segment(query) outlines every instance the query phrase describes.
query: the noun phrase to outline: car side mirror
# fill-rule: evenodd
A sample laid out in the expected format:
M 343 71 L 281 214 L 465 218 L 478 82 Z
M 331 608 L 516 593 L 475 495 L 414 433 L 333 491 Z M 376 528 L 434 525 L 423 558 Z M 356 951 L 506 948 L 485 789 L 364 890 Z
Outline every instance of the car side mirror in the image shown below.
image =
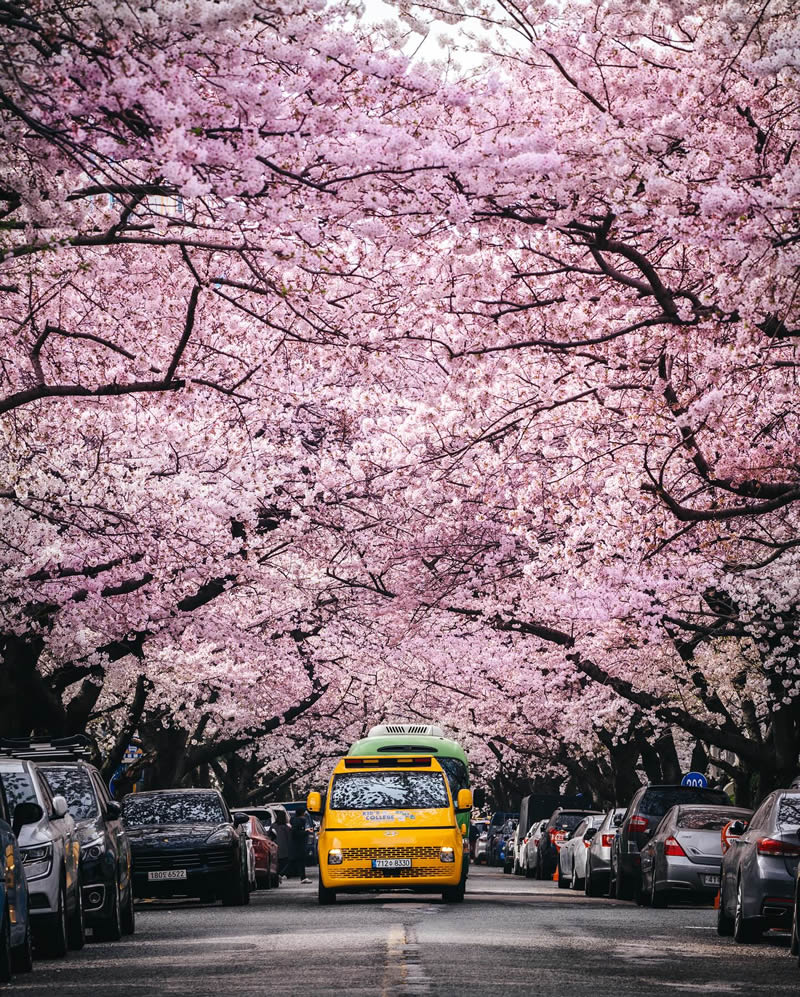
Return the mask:
M 597 832 L 597 828 L 592 827 L 587 829 L 583 836 L 584 841 L 589 841 L 594 838 Z
M 62 795 L 55 795 L 53 798 L 53 819 L 59 819 L 64 818 L 69 812 L 67 801 Z
M 232 815 L 233 819 L 233 823 L 234 827 L 240 827 L 249 822 L 249 815 L 245 813 L 241 812 L 234 812 Z
M 612 823 L 615 828 L 620 828 L 624 820 L 624 814 L 616 814 L 612 819 Z
M 728 827 L 727 835 L 729 838 L 738 837 L 745 833 L 747 827 L 747 823 L 741 820 L 734 820 Z
M 308 794 L 307 799 L 306 807 L 309 813 L 314 814 L 321 814 L 322 810 L 322 795 L 318 792 L 313 791 Z
M 120 802 L 112 800 L 107 803 L 105 809 L 105 819 L 111 821 L 119 819 L 121 815 L 122 808 Z
M 457 795 L 456 808 L 458 811 L 467 810 L 471 810 L 473 805 L 473 796 L 471 790 L 463 788 L 459 790 Z
M 41 806 L 38 803 L 27 802 L 17 804 L 14 810 L 12 830 L 17 837 L 22 827 L 26 825 L 36 823 L 43 818 L 44 812 Z

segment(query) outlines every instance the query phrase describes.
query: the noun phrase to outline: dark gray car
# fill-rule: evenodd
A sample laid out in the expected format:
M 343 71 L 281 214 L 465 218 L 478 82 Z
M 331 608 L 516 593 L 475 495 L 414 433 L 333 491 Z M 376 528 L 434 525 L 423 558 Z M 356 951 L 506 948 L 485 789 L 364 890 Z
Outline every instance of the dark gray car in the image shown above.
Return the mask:
M 800 789 L 781 789 L 768 795 L 752 817 L 748 826 L 734 824 L 732 831 L 741 835 L 731 839 L 731 846 L 723 857 L 720 906 L 718 913 L 718 932 L 724 935 L 733 934 L 737 942 L 756 942 L 768 928 L 790 928 L 800 850 Z
M 657 786 L 651 784 L 637 790 L 628 806 L 622 823 L 613 843 L 611 873 L 613 891 L 617 899 L 630 900 L 638 895 L 641 883 L 640 866 L 640 852 L 667 811 L 677 805 L 704 804 L 715 806 L 730 805 L 730 800 L 723 790 L 670 784 Z
M 670 901 L 681 899 L 699 899 L 710 903 L 720 889 L 720 869 L 722 858 L 721 831 L 732 820 L 748 821 L 752 815 L 752 810 L 727 807 L 714 807 L 702 805 L 673 806 L 663 818 L 651 838 L 641 850 L 641 887 L 639 901 L 657 907 L 667 907 Z

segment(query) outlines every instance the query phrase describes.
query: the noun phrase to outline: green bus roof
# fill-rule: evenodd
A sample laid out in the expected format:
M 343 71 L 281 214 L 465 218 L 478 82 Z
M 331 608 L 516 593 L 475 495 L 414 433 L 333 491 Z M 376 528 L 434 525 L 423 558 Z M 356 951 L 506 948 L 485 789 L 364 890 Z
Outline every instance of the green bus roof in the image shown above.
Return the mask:
M 436 756 L 456 758 L 468 766 L 468 758 L 463 748 L 456 742 L 447 738 L 427 735 L 403 734 L 391 734 L 364 738 L 355 742 L 348 751 L 348 755 L 369 755 L 410 753 L 429 754 Z

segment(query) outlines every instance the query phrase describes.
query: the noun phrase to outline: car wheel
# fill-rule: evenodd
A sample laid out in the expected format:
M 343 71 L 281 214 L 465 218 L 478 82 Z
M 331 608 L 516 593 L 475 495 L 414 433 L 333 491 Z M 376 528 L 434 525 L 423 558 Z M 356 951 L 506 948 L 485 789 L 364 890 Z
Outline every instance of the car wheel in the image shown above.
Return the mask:
M 35 941 L 37 945 L 48 957 L 62 957 L 66 955 L 68 946 L 67 932 L 66 890 L 62 879 L 59 888 L 58 907 L 55 913 L 42 918 L 36 932 Z
M 322 882 L 322 878 L 320 875 L 318 886 L 318 901 L 320 905 L 326 905 L 324 906 L 335 904 L 336 900 L 336 891 L 332 889 L 325 887 Z
M 655 875 L 653 871 L 649 895 L 651 908 L 663 909 L 668 907 L 668 895 L 667 891 L 657 890 Z
M 129 883 L 127 898 L 121 912 L 121 921 L 122 933 L 125 935 L 133 935 L 135 931 L 135 917 L 134 900 L 132 888 L 132 884 Z
M 463 902 L 465 894 L 465 882 L 463 878 L 457 886 L 445 887 L 442 891 L 442 898 L 445 903 L 459 903 Z
M 76 901 L 75 908 L 68 919 L 67 935 L 69 948 L 73 950 L 79 950 L 84 947 L 86 939 L 86 930 L 85 921 L 82 903 L 82 889 L 80 877 L 75 884 L 76 894 Z
M 570 880 L 563 874 L 561 866 L 560 860 L 559 858 L 558 865 L 558 879 L 557 884 L 559 889 L 568 889 L 570 885 Z
M 734 919 L 729 916 L 725 911 L 724 901 L 721 893 L 717 913 L 717 934 L 723 937 L 728 937 L 733 935 L 734 927 Z
M 240 874 L 233 887 L 223 893 L 222 898 L 223 906 L 243 906 L 249 902 L 249 895 L 245 878 Z
M 119 941 L 123 934 L 120 906 L 119 890 L 116 882 L 108 887 L 111 899 L 111 908 L 107 917 L 101 922 L 95 925 L 93 929 L 94 940 L 108 942 Z
M 573 864 L 573 869 L 571 878 L 570 883 L 570 888 L 574 891 L 578 891 L 580 887 L 580 881 L 577 875 L 577 870 Z
M 621 869 L 618 869 L 615 881 L 615 895 L 617 900 L 628 900 L 632 899 L 631 887 L 627 876 L 626 878 Z
M 12 967 L 14 972 L 21 973 L 30 972 L 33 968 L 33 953 L 32 932 L 30 915 L 27 916 L 26 923 L 25 937 L 22 944 L 12 950 Z
M 737 886 L 736 905 L 734 919 L 733 937 L 737 943 L 755 943 L 760 940 L 762 933 L 760 919 L 746 918 L 743 913 L 743 886 L 740 879 Z
M 797 957 L 798 965 L 800 967 L 800 910 L 798 910 L 798 900 L 796 899 L 793 909 L 791 941 L 791 954 Z
M 12 960 L 11 947 L 10 924 L 8 912 L 5 907 L 2 912 L 2 919 L 0 922 L 0 982 L 7 982 L 11 980 L 12 974 Z

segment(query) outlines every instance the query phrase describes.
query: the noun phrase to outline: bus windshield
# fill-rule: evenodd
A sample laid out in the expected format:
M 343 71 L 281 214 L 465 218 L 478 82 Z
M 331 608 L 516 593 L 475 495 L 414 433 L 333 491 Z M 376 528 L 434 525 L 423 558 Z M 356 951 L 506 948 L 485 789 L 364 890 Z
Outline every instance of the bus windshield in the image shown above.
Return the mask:
M 396 808 L 411 809 L 444 808 L 450 805 L 444 780 L 440 772 L 366 772 L 337 774 L 334 778 L 329 800 L 329 809 L 334 810 L 355 810 Z

